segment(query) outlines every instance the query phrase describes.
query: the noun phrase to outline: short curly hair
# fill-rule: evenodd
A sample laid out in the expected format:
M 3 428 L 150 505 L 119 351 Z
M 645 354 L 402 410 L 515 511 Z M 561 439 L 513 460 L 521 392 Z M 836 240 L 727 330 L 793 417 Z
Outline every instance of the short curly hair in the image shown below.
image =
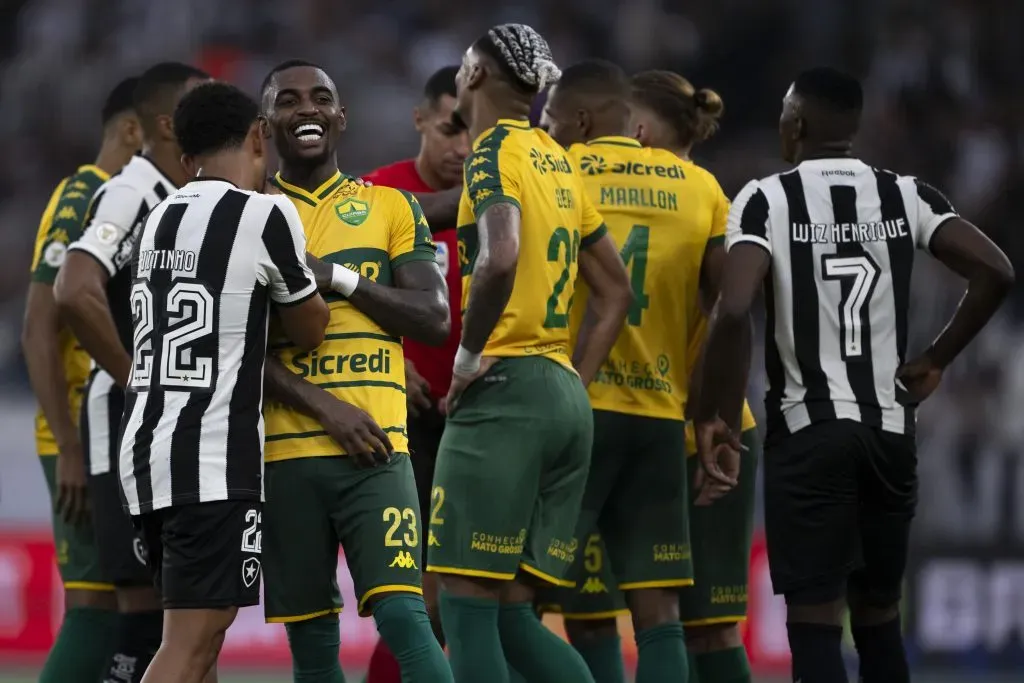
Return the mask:
M 474 43 L 475 47 L 491 57 L 496 61 L 506 77 L 517 89 L 525 94 L 535 94 L 558 81 L 561 76 L 561 71 L 555 63 L 548 43 L 536 30 L 526 24 L 502 24 L 491 29 Z
M 198 86 L 185 95 L 179 103 L 174 114 L 174 130 L 183 153 L 190 156 L 208 155 L 225 149 L 236 148 L 242 144 L 259 115 L 259 108 L 256 102 L 241 90 L 229 84 L 218 82 L 210 82 Z

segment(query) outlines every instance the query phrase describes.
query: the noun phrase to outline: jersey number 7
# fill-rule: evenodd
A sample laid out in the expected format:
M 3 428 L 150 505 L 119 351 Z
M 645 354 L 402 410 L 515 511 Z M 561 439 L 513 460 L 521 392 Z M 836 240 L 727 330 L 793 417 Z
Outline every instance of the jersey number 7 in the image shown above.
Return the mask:
M 880 269 L 867 254 L 853 255 L 826 254 L 822 256 L 822 276 L 825 280 L 838 281 L 841 288 L 841 300 L 839 314 L 842 344 L 842 355 L 844 360 L 856 359 L 864 355 L 864 336 L 863 332 L 865 307 L 870 301 L 877 283 Z

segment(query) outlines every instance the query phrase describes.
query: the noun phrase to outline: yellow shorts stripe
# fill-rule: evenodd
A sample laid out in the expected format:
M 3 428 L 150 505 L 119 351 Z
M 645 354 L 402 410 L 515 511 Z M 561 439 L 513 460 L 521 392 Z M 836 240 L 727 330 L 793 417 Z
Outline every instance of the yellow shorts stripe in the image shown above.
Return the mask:
M 683 625 L 693 627 L 746 622 L 747 618 L 746 615 L 736 615 L 734 616 L 729 616 L 692 620 L 683 620 Z
M 360 598 L 357 609 L 360 616 L 366 616 L 364 609 L 368 600 L 377 595 L 385 593 L 410 593 L 422 596 L 423 592 L 422 588 L 418 586 L 395 584 L 397 585 L 385 585 L 376 587 L 369 590 Z
M 591 613 L 562 613 L 563 619 L 568 620 L 582 621 L 587 620 L 594 620 L 615 619 L 621 616 L 629 616 L 631 612 L 627 609 L 621 609 L 619 610 L 613 610 Z
M 76 581 L 70 581 L 63 584 L 65 590 L 79 590 L 105 592 L 110 592 L 116 590 L 113 584 L 98 582 Z
M 485 578 L 508 581 L 515 579 L 515 574 L 511 573 L 502 573 L 483 570 L 467 569 L 433 565 L 427 564 L 426 571 L 435 573 L 457 575 L 478 578 Z
M 556 586 L 570 588 L 575 587 L 576 582 L 557 578 L 541 571 L 525 563 L 520 563 L 520 568 L 532 575 L 546 582 Z
M 691 586 L 695 584 L 693 579 L 679 579 L 675 580 L 666 580 L 641 582 L 623 583 L 619 584 L 619 590 L 638 590 L 656 588 L 670 588 Z
M 280 617 L 265 617 L 265 623 L 294 623 L 313 619 L 330 614 L 337 614 L 341 613 L 343 608 L 331 608 L 301 615 Z

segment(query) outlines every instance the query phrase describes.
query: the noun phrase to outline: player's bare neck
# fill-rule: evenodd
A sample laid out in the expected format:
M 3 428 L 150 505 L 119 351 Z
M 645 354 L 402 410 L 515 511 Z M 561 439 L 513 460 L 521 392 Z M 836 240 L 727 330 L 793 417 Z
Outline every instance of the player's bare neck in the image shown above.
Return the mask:
M 847 140 L 843 141 L 830 142 L 813 145 L 807 145 L 806 148 L 801 150 L 797 157 L 796 162 L 800 163 L 804 161 L 819 159 L 844 158 L 850 158 L 853 156 L 852 149 L 852 141 Z
M 253 186 L 253 177 L 251 164 L 247 164 L 245 157 L 239 152 L 228 151 L 197 160 L 197 166 L 201 169 L 199 178 L 216 178 L 226 180 L 232 183 L 237 187 L 244 190 L 256 190 Z
M 93 164 L 109 175 L 114 175 L 125 165 L 129 162 L 132 156 L 134 156 L 136 149 L 122 145 L 116 138 L 105 140 Z
M 442 175 L 434 170 L 426 159 L 422 149 L 414 162 L 415 169 L 421 180 L 433 191 L 442 191 L 450 189 L 454 186 L 444 182 L 442 179 Z
M 469 129 L 470 140 L 475 140 L 485 131 L 495 126 L 499 120 L 506 119 L 528 121 L 530 113 L 531 101 L 523 98 L 510 89 L 498 98 L 479 97 L 473 107 Z
M 176 144 L 170 144 L 143 142 L 142 155 L 149 159 L 175 186 L 180 187 L 190 180 L 181 164 L 181 154 Z
M 329 179 L 340 171 L 336 159 L 332 158 L 326 162 L 321 162 L 307 166 L 302 164 L 288 163 L 282 161 L 280 169 L 281 176 L 285 182 L 310 192 L 319 188 Z

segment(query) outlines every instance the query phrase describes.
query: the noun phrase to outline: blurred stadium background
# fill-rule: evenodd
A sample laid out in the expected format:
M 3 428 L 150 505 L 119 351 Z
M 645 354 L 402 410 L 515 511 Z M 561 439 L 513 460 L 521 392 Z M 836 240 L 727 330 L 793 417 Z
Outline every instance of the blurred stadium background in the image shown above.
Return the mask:
M 727 111 L 720 134 L 697 154 L 732 196 L 747 179 L 779 170 L 775 126 L 781 97 L 795 71 L 813 62 L 841 65 L 864 77 L 868 99 L 859 154 L 871 163 L 918 175 L 946 191 L 963 215 L 982 226 L 1010 255 L 1020 273 L 1024 249 L 1024 82 L 1023 3 L 980 0 L 721 0 L 680 3 L 663 0 L 512 0 L 502 3 L 470 3 L 463 0 L 290 0 L 3 0 L 0 4 L 0 145 L 7 161 L 0 166 L 0 603 L 0 683 L 31 680 L 60 619 L 60 591 L 47 534 L 48 501 L 32 439 L 33 402 L 18 344 L 33 236 L 48 194 L 60 178 L 94 157 L 101 100 L 114 82 L 159 60 L 180 58 L 254 92 L 267 69 L 285 58 L 300 57 L 324 64 L 337 80 L 351 119 L 341 152 L 341 167 L 356 173 L 416 153 L 410 113 L 425 78 L 441 65 L 458 62 L 462 49 L 488 26 L 501 21 L 526 21 L 543 31 L 563 65 L 588 56 L 610 57 L 630 69 L 669 67 L 723 94 Z M 1020 292 L 952 370 L 920 416 L 921 501 L 906 592 L 906 629 L 915 669 L 920 681 L 1019 680 L 1024 651 L 1024 404 L 1024 299 Z M 229 635 L 223 658 L 227 680 L 287 680 L 288 654 L 282 629 L 264 625 L 258 607 L 243 614 Z M 783 606 L 771 596 L 761 540 L 757 541 L 752 562 L 750 617 L 745 637 L 760 680 L 771 681 L 788 664 Z M 958 300 L 962 285 L 922 256 L 915 278 L 914 349 L 926 344 Z M 355 674 L 363 668 L 375 638 L 372 622 L 346 613 L 342 619 L 344 663 Z M 762 375 L 756 372 L 752 384 L 753 405 L 760 406 Z

